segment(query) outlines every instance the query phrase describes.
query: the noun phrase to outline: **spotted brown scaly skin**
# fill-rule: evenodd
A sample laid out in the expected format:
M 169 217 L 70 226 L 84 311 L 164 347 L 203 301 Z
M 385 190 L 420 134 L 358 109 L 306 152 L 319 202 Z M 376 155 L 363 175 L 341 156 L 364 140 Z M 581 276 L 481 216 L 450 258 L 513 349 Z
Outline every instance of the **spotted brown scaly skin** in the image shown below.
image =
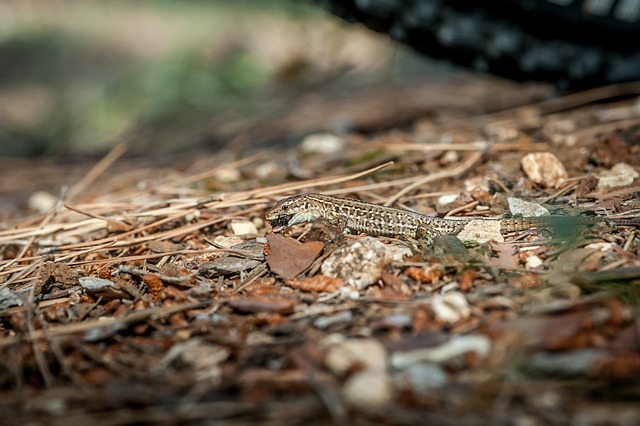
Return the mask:
M 471 222 L 476 220 L 499 221 L 502 233 L 527 230 L 540 227 L 572 225 L 588 225 L 608 221 L 615 224 L 640 225 L 639 219 L 608 219 L 596 217 L 568 216 L 549 216 L 502 219 L 436 218 L 407 210 L 388 207 L 353 199 L 342 198 L 313 193 L 290 196 L 279 201 L 266 215 L 266 219 L 272 223 L 274 233 L 299 223 L 311 222 L 322 219 L 345 229 L 375 236 L 395 237 L 405 239 L 432 239 L 437 236 L 446 235 L 457 235 Z

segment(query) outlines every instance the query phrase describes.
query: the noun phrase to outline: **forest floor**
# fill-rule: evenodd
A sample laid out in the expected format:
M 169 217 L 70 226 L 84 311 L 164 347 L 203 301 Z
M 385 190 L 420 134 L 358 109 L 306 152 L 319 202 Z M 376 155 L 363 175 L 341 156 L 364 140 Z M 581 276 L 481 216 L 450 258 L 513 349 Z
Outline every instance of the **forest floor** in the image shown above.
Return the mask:
M 640 233 L 638 227 L 603 224 L 582 229 L 540 229 L 431 247 L 391 238 L 346 235 L 325 223 L 297 226 L 275 235 L 263 216 L 280 198 L 310 191 L 354 198 L 433 215 L 463 217 L 499 217 L 548 209 L 552 214 L 637 218 L 640 211 L 640 85 L 618 85 L 556 98 L 524 86 L 468 76 L 402 91 L 381 89 L 362 97 L 328 100 L 302 99 L 288 112 L 267 118 L 219 152 L 188 151 L 171 159 L 127 158 L 127 145 L 121 145 L 92 166 L 43 160 L 2 160 L 0 238 L 0 414 L 13 424 L 158 424 L 245 423 L 368 424 L 533 424 L 630 425 L 640 423 Z M 253 141 L 286 136 L 309 133 L 299 144 L 254 147 Z M 327 132 L 337 120 L 347 118 L 352 132 Z

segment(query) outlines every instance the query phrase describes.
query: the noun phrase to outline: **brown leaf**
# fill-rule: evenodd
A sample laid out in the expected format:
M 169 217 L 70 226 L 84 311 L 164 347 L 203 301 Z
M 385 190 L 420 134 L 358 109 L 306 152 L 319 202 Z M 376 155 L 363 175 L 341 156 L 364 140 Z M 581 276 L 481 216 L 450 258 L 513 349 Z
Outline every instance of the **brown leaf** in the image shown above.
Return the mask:
M 145 283 L 149 290 L 149 292 L 152 296 L 154 300 L 161 300 L 161 295 L 164 289 L 164 286 L 161 279 L 155 275 L 151 274 L 147 274 L 142 277 L 142 281 Z
M 440 277 L 441 272 L 437 266 L 421 267 L 409 266 L 403 273 L 404 275 L 417 281 L 421 283 L 437 283 Z
M 468 291 L 472 288 L 476 274 L 473 270 L 465 270 L 460 276 L 459 283 L 459 287 L 461 291 Z
M 324 248 L 324 244 L 317 242 L 313 242 L 301 243 L 293 239 L 272 233 L 266 236 L 270 247 L 270 251 L 266 258 L 271 271 L 285 279 L 290 279 L 295 277 L 309 267 Z

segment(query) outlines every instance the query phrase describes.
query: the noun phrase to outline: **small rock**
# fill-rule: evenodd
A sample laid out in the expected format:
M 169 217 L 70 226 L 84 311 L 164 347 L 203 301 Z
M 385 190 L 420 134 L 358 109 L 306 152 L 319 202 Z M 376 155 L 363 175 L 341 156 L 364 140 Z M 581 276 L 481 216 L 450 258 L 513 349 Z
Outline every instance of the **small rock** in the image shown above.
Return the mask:
M 300 146 L 301 153 L 310 154 L 321 154 L 326 155 L 335 154 L 341 152 L 345 142 L 340 138 L 332 134 L 326 133 L 319 133 L 307 136 L 302 142 Z
M 58 201 L 58 198 L 51 194 L 47 192 L 41 191 L 37 191 L 31 195 L 28 201 L 29 207 L 41 213 L 47 212 L 54 208 Z
M 394 314 L 387 316 L 380 320 L 377 324 L 382 327 L 388 328 L 392 328 L 401 329 L 405 328 L 409 329 L 413 324 L 411 314 L 404 312 L 406 313 L 400 313 Z
M 359 291 L 348 286 L 342 286 L 338 292 L 339 298 L 344 299 L 354 300 L 358 300 L 360 297 Z
M 491 241 L 500 242 L 504 242 L 504 238 L 501 231 L 501 223 L 497 220 L 471 220 L 457 236 L 462 241 L 474 241 L 482 244 Z
M 564 166 L 554 154 L 547 152 L 540 153 L 531 153 L 524 156 L 521 161 L 521 166 L 528 177 L 535 183 L 549 187 L 557 188 L 561 184 L 569 177 Z
M 491 342 L 489 338 L 483 335 L 465 335 L 463 336 L 456 336 L 444 343 L 434 347 L 423 348 L 401 353 L 394 353 L 391 357 L 391 364 L 394 368 L 403 369 L 415 364 L 423 362 L 438 363 L 442 363 L 461 356 L 468 352 L 473 352 L 479 357 L 484 359 L 489 355 L 491 347 Z
M 246 234 L 254 235 L 258 233 L 258 231 L 254 223 L 250 221 L 233 221 L 230 223 L 230 227 L 234 235 L 248 235 Z
M 447 194 L 440 196 L 437 200 L 437 205 L 440 206 L 445 206 L 450 204 L 454 202 L 460 198 L 459 194 Z
M 550 211 L 537 203 L 529 202 L 513 197 L 507 197 L 510 212 L 514 215 L 518 216 L 529 217 L 547 216 L 550 215 Z
M 364 411 L 371 411 L 378 412 L 391 402 L 393 397 L 393 389 L 392 382 L 388 373 L 383 370 L 366 370 L 354 374 L 348 379 L 344 386 L 343 390 L 345 399 L 354 406 Z
M 257 178 L 262 179 L 267 179 L 275 175 L 283 168 L 274 162 L 266 162 L 255 167 L 254 170 Z
M 525 261 L 525 268 L 529 270 L 534 269 L 540 268 L 543 264 L 543 260 L 539 257 L 537 255 L 533 255 L 528 257 L 527 257 Z
M 321 270 L 324 275 L 335 278 L 340 278 L 351 286 L 356 289 L 362 289 L 377 282 L 381 276 L 383 268 L 393 260 L 393 254 L 389 251 L 389 247 L 372 237 L 366 237 L 352 242 L 334 251 L 322 264 Z
M 8 288 L 4 287 L 0 292 L 0 311 L 14 306 L 22 306 L 23 303 L 21 298 L 18 296 Z
M 470 309 L 466 297 L 460 292 L 453 291 L 442 295 L 435 295 L 430 298 L 429 301 L 437 320 L 448 323 L 454 323 L 462 319 L 467 319 L 470 315 Z
M 352 320 L 353 316 L 352 312 L 350 310 L 346 310 L 327 316 L 322 316 L 316 319 L 312 324 L 317 328 L 322 329 L 326 329 L 336 324 L 346 323 Z
M 242 176 L 240 172 L 237 168 L 232 168 L 224 167 L 215 173 L 215 177 L 219 180 L 223 182 L 231 183 L 233 182 L 237 182 L 241 180 Z
M 446 373 L 441 366 L 433 364 L 421 364 L 413 364 L 396 377 L 401 382 L 400 386 L 413 392 L 422 393 L 426 393 L 440 388 L 447 384 L 448 378 Z
M 598 189 L 602 189 L 623 186 L 629 185 L 640 176 L 640 173 L 633 167 L 625 163 L 617 163 L 609 171 L 603 172 L 599 178 L 597 186 Z
M 371 338 L 353 338 L 342 341 L 330 346 L 324 362 L 328 369 L 336 375 L 340 377 L 355 368 L 367 370 L 386 370 L 387 360 L 387 354 L 385 349 L 379 341 Z
M 98 291 L 107 288 L 111 287 L 115 287 L 115 283 L 111 280 L 95 277 L 80 277 L 79 280 L 80 284 L 85 290 L 90 291 Z
M 448 151 L 444 153 L 440 159 L 440 163 L 443 165 L 448 165 L 453 164 L 459 162 L 460 156 L 460 154 L 456 151 Z

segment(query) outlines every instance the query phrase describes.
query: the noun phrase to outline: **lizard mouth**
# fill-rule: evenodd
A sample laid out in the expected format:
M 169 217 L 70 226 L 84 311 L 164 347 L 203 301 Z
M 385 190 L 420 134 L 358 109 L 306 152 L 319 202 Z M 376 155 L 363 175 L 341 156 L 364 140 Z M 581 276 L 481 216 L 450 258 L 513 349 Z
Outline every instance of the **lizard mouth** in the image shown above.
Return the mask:
M 289 215 L 285 216 L 282 216 L 275 219 L 271 220 L 272 232 L 276 233 L 280 232 L 288 226 L 289 222 L 293 215 Z

